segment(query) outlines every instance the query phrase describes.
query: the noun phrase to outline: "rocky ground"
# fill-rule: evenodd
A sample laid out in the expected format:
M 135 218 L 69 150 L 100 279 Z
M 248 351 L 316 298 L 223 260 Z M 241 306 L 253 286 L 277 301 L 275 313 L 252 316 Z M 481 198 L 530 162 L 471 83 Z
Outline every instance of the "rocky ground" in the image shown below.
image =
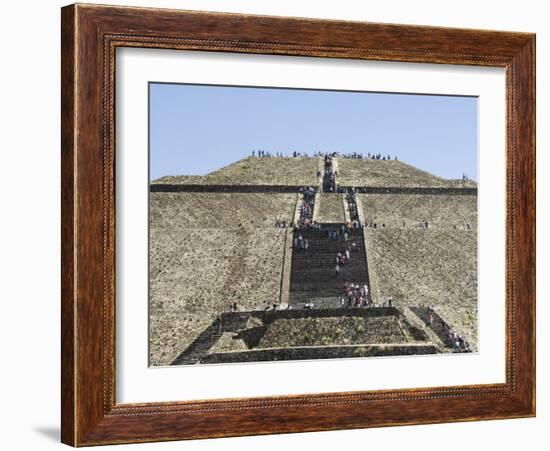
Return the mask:
M 230 303 L 237 302 L 240 310 L 257 310 L 279 300 L 285 243 L 285 230 L 274 228 L 277 220 L 292 221 L 299 194 L 217 193 L 151 192 L 150 197 L 150 338 L 149 357 L 151 366 L 168 365 L 223 311 L 228 311 Z M 357 202 L 367 221 L 375 221 L 378 228 L 365 228 L 371 291 L 377 303 L 392 297 L 397 306 L 431 306 L 450 324 L 466 337 L 475 351 L 477 344 L 477 195 L 360 194 Z M 265 348 L 277 346 L 342 345 L 401 342 L 394 325 L 389 319 L 337 318 L 330 320 L 286 320 L 272 326 L 259 345 Z M 155 182 L 192 184 L 318 186 L 319 158 L 257 158 L 246 158 L 203 177 L 189 176 L 163 177 Z M 445 180 L 398 161 L 338 159 L 338 183 L 342 186 L 415 187 L 476 187 L 473 181 Z M 344 223 L 343 195 L 322 193 L 317 206 L 317 220 L 322 223 Z M 242 351 L 242 343 L 225 334 L 214 347 L 219 351 Z M 420 221 L 428 221 L 429 229 L 419 228 Z
M 277 302 L 279 297 L 285 230 L 274 228 L 275 220 L 286 215 L 291 218 L 297 199 L 297 194 L 227 194 L 205 193 L 150 193 L 150 304 L 150 345 L 149 352 L 150 366 L 167 365 L 222 311 L 227 311 L 230 303 L 236 301 L 240 309 L 262 309 L 267 302 Z
M 472 181 L 452 180 L 444 179 L 416 168 L 400 161 L 393 160 L 385 161 L 381 160 L 359 159 L 352 159 L 338 158 L 338 170 L 337 183 L 342 186 L 399 187 L 429 187 L 433 188 L 448 187 L 475 187 L 476 183 Z
M 151 183 L 171 184 L 230 185 L 273 185 L 296 186 L 317 186 L 318 182 L 317 174 L 319 158 L 307 158 L 303 157 L 297 158 L 268 158 L 248 157 L 203 176 L 166 176 L 158 179 Z
M 386 228 L 418 228 L 421 221 L 428 221 L 428 226 L 437 228 L 466 229 L 469 222 L 471 229 L 477 229 L 477 195 L 439 195 L 417 194 L 361 194 L 357 196 L 362 206 L 366 222 L 375 222 L 380 227 L 383 223 Z
M 342 194 L 320 193 L 319 205 L 316 205 L 317 211 L 317 215 L 316 220 L 321 223 L 345 223 L 343 196 Z
M 384 343 L 402 343 L 406 341 L 402 333 L 396 318 L 392 316 L 384 317 L 355 317 L 313 318 L 278 320 L 271 324 L 267 331 L 258 344 L 258 348 L 309 346 L 344 345 Z
M 365 228 L 369 244 L 368 255 L 372 291 L 377 301 L 382 302 L 391 297 L 397 306 L 431 306 L 450 325 L 467 338 L 473 350 L 477 349 L 477 230 L 470 231 L 447 229 L 378 229 Z

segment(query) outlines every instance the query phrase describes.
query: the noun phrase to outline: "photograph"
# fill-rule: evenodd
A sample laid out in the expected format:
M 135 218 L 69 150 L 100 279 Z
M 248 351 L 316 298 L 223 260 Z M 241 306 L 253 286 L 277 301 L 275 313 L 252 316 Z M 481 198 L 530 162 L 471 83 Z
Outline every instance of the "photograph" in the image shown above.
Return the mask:
M 149 180 L 148 231 L 148 361 L 150 367 L 300 360 L 464 354 L 478 351 L 478 96 L 309 89 L 288 87 L 187 84 L 150 81 L 148 87 Z
M 544 328 L 536 270 L 545 215 L 537 215 L 537 190 L 546 177 L 536 177 L 537 155 L 538 109 L 546 97 L 535 86 L 550 66 L 540 55 L 550 34 L 541 7 L 529 1 L 519 9 L 492 2 L 450 11 L 431 5 L 374 3 L 347 5 L 283 0 L 272 5 L 220 0 L 191 3 L 121 0 L 121 6 L 87 3 L 47 5 L 31 1 L 32 14 L 8 5 L 9 17 L 23 18 L 32 25 L 21 40 L 37 51 L 29 53 L 12 44 L 16 71 L 4 71 L 15 106 L 8 111 L 20 126 L 7 126 L 7 187 L 24 192 L 8 196 L 6 227 L 22 231 L 20 240 L 7 230 L 8 266 L 21 269 L 19 277 L 8 277 L 6 335 L 8 365 L 20 371 L 6 372 L 8 409 L 22 420 L 10 428 L 6 449 L 57 449 L 61 446 L 182 447 L 189 449 L 324 449 L 393 443 L 412 451 L 444 446 L 452 450 L 474 449 L 488 439 L 503 451 L 540 444 L 548 417 L 541 416 L 540 374 L 549 337 Z M 37 72 L 42 62 L 57 69 Z

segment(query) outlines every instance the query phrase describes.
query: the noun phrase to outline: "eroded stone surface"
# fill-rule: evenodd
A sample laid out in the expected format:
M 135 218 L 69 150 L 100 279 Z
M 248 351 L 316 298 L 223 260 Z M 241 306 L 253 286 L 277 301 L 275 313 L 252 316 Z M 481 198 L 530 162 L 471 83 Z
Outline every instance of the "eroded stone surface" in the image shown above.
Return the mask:
M 227 312 L 232 302 L 237 302 L 239 310 L 262 310 L 266 305 L 279 302 L 285 242 L 288 250 L 291 244 L 285 230 L 274 228 L 277 220 L 292 221 L 299 194 L 263 193 L 152 192 L 150 198 L 150 365 L 168 365 L 222 312 Z M 366 221 L 377 222 L 377 228 L 365 228 L 371 290 L 374 300 L 379 304 L 391 297 L 397 306 L 432 306 L 443 319 L 468 339 L 472 350 L 477 350 L 477 196 L 473 194 L 392 194 L 357 194 L 358 204 Z M 324 346 L 333 346 L 329 354 L 337 357 L 338 345 L 351 346 L 355 343 L 400 343 L 390 319 L 377 319 L 365 329 L 365 319 L 344 318 L 325 321 L 294 319 L 284 320 L 262 338 L 264 347 L 308 346 L 309 339 Z M 162 177 L 157 183 L 263 186 L 318 186 L 319 158 L 246 158 L 203 177 L 190 176 Z M 443 179 L 398 161 L 350 160 L 337 158 L 339 186 L 358 186 L 412 188 L 476 188 L 475 182 Z M 344 206 L 341 194 L 320 193 L 316 218 L 320 223 L 344 223 Z M 233 352 L 246 353 L 244 342 L 225 332 L 211 349 L 215 353 Z M 417 351 L 411 348 L 392 348 L 391 352 L 429 352 L 419 346 Z M 375 330 L 378 338 L 365 338 Z M 428 221 L 428 229 L 419 227 L 423 221 Z
M 272 323 L 256 348 L 286 347 L 340 345 L 396 343 L 404 343 L 406 340 L 394 316 L 382 316 L 378 317 L 351 317 L 329 318 L 310 318 L 277 320 Z
M 396 228 L 418 228 L 422 222 L 427 221 L 429 228 L 451 228 L 466 230 L 468 223 L 471 229 L 477 229 L 477 195 L 440 195 L 418 194 L 358 194 L 358 199 L 362 206 L 364 216 L 367 223 L 374 222 L 379 228 L 383 223 L 385 227 Z
M 317 174 L 320 158 L 307 157 L 291 158 L 280 158 L 274 157 L 268 158 L 248 157 L 203 176 L 167 176 L 157 179 L 152 183 L 171 184 L 201 184 L 224 185 L 267 185 L 315 186 L 319 184 Z
M 392 160 L 387 161 L 367 159 L 352 159 L 338 158 L 338 174 L 337 181 L 340 186 L 352 187 L 357 186 L 382 187 L 429 187 L 433 188 L 454 187 L 477 187 L 476 183 L 472 181 L 454 180 L 444 179 L 400 161 Z
M 263 308 L 265 304 L 279 301 L 285 231 L 274 227 L 276 219 L 284 216 L 285 211 L 290 216 L 297 198 L 295 194 L 150 193 L 150 312 L 150 365 L 169 365 L 218 314 L 229 309 L 229 303 L 237 302 L 239 309 L 253 310 Z
M 447 229 L 397 229 L 365 228 L 369 245 L 369 260 L 370 276 L 375 298 L 379 303 L 391 297 L 397 306 L 430 306 L 460 333 L 466 336 L 473 350 L 477 349 L 477 234 L 475 230 L 470 231 Z
M 343 194 L 321 193 L 319 201 L 318 210 L 316 217 L 316 220 L 321 223 L 345 223 L 343 198 Z

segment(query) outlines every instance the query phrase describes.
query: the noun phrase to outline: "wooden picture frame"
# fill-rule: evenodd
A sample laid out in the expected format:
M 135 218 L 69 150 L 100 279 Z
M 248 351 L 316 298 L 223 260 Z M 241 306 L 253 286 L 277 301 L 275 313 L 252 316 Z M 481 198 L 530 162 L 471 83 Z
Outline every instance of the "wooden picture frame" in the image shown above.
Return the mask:
M 534 34 L 321 20 L 75 4 L 62 8 L 62 348 L 62 442 L 75 446 L 156 441 L 462 421 L 528 417 L 535 415 L 535 38 Z M 328 393 L 205 401 L 185 401 L 138 404 L 118 404 L 115 398 L 115 224 L 114 127 L 115 51 L 120 46 L 320 57 L 502 67 L 506 69 L 506 382 L 502 384 L 440 387 L 340 393 Z

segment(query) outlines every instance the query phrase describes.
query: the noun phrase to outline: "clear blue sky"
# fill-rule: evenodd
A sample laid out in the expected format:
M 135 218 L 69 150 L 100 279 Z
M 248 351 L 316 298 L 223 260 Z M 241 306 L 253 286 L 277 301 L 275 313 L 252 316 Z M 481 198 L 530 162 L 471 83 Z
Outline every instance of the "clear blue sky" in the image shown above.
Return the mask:
M 477 98 L 465 97 L 331 91 L 187 85 L 150 83 L 150 180 L 166 175 L 203 175 L 251 154 L 252 150 L 262 149 L 287 155 L 295 151 L 302 152 L 330 151 L 390 154 L 419 168 L 445 178 L 461 178 L 464 172 L 477 181 Z

